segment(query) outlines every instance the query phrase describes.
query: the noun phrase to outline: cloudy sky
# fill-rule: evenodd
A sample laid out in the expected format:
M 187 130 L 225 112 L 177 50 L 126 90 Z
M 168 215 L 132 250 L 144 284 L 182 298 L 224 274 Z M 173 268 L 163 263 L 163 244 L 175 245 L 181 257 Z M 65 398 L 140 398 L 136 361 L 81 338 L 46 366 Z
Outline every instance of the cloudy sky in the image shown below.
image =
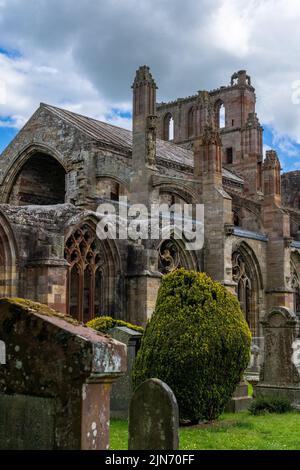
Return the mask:
M 247 69 L 257 93 L 257 110 L 265 131 L 265 146 L 276 148 L 282 160 L 284 171 L 300 168 L 300 0 L 75 0 L 0 0 L 0 153 L 42 101 L 130 128 L 131 86 L 136 68 L 144 64 L 149 65 L 159 87 L 158 99 L 164 101 L 192 94 L 201 89 L 210 89 L 229 84 L 231 74 L 240 69 Z

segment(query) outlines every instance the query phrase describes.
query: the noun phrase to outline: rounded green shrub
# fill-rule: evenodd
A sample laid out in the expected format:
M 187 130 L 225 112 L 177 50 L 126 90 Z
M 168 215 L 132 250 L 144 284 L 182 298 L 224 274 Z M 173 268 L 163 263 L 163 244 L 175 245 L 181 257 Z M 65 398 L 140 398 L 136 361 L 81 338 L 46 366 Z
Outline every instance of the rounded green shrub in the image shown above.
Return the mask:
M 200 419 L 213 420 L 219 416 L 230 399 L 249 362 L 250 352 L 251 334 L 236 297 L 220 284 L 214 281 L 205 274 L 180 269 L 163 277 L 159 291 L 155 310 L 146 328 L 135 363 L 133 374 L 134 388 L 148 378 L 159 378 L 169 385 L 174 392 L 179 405 L 180 419 L 195 422 Z
M 270 413 L 276 413 L 281 414 L 291 412 L 293 408 L 291 404 L 288 399 L 284 397 L 272 396 L 266 396 L 264 397 L 257 397 L 251 404 L 249 410 L 250 414 L 255 415 Z
M 87 327 L 92 328 L 98 331 L 103 333 L 107 333 L 110 329 L 112 329 L 116 327 L 126 327 L 131 329 L 142 333 L 144 332 L 144 328 L 143 328 L 139 326 L 133 325 L 124 321 L 115 319 L 111 317 L 107 316 L 100 316 L 102 317 L 97 317 L 90 321 L 86 324 Z

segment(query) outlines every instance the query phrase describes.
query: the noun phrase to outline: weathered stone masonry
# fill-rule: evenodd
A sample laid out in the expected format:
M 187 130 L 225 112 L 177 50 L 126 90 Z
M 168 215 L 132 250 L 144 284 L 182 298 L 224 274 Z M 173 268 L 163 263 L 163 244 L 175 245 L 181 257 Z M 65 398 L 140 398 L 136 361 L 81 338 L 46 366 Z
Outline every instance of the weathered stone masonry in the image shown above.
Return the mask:
M 138 68 L 133 85 L 133 132 L 55 107 L 43 103 L 0 157 L 0 296 L 18 296 L 40 301 L 60 311 L 70 313 L 82 322 L 96 315 L 110 315 L 144 325 L 153 312 L 161 276 L 179 266 L 205 271 L 237 294 L 254 337 L 262 337 L 260 321 L 271 308 L 282 306 L 300 314 L 300 238 L 299 171 L 280 176 L 280 163 L 274 151 L 268 151 L 264 159 L 262 141 L 263 130 L 255 110 L 255 92 L 249 76 L 244 70 L 233 74 L 229 85 L 212 91 L 203 90 L 192 96 L 167 103 L 156 103 L 157 86 L 147 66 Z M 171 205 L 175 203 L 205 203 L 205 243 L 202 250 L 187 252 L 180 240 L 134 242 L 125 240 L 100 241 L 96 236 L 96 227 L 101 215 L 95 211 L 101 202 L 110 202 L 117 205 L 120 196 L 127 196 L 129 204 L 165 202 Z M 174 121 L 174 137 L 171 127 Z

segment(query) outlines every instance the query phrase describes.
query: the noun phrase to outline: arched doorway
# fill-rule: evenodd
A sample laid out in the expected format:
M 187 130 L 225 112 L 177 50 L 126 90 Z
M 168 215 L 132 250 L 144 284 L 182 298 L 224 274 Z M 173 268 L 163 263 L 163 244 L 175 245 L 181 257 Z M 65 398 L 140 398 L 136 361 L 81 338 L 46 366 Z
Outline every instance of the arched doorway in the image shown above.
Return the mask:
M 30 156 L 19 170 L 14 179 L 8 200 L 9 204 L 18 206 L 27 205 L 50 205 L 63 204 L 65 201 L 65 178 L 66 172 L 62 165 L 53 157 L 43 152 L 38 151 L 30 153 Z

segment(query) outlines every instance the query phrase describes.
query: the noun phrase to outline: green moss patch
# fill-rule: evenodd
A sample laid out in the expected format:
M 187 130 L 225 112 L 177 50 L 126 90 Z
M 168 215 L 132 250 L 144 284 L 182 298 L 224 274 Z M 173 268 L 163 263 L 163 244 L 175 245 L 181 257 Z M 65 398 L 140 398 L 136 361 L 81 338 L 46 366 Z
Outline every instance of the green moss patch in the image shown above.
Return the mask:
M 110 330 L 116 327 L 126 327 L 133 330 L 137 331 L 141 333 L 144 333 L 144 328 L 141 327 L 136 325 L 131 324 L 121 320 L 118 320 L 108 316 L 101 316 L 103 317 L 98 317 L 90 321 L 86 324 L 87 327 L 92 328 L 99 332 L 103 333 L 107 333 Z

